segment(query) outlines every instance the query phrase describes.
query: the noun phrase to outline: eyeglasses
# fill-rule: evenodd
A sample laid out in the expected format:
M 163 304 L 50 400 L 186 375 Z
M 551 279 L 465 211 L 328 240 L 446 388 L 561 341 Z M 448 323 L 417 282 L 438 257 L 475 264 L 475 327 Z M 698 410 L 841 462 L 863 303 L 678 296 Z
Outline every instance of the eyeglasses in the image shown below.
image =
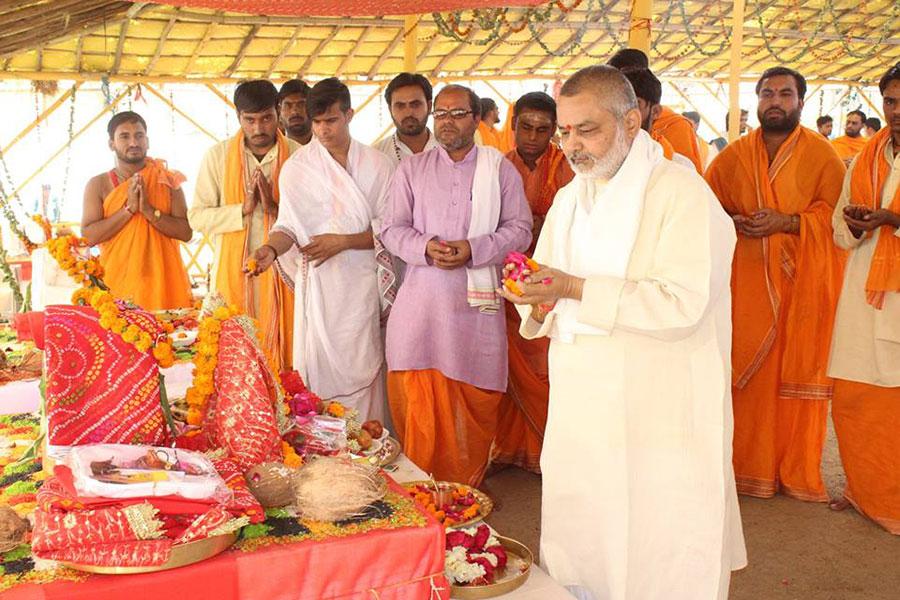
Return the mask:
M 455 120 L 460 120 L 469 115 L 474 114 L 472 110 L 459 109 L 445 110 L 440 109 L 432 111 L 432 115 L 435 120 L 442 120 L 449 117 Z

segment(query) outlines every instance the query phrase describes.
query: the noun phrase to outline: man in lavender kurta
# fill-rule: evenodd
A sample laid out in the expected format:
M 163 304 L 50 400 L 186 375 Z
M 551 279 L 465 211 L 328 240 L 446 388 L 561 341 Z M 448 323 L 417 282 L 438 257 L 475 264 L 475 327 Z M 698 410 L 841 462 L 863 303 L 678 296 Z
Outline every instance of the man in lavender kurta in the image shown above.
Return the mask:
M 435 98 L 433 115 L 439 147 L 405 159 L 397 170 L 383 223 L 382 240 L 387 249 L 409 265 L 387 325 L 388 396 L 393 420 L 407 456 L 422 469 L 441 479 L 476 485 L 483 479 L 496 429 L 498 404 L 507 384 L 507 352 L 504 315 L 497 291 L 500 270 L 509 251 L 524 251 L 530 245 L 532 216 L 516 168 L 494 148 L 473 145 L 480 114 L 478 98 L 469 88 L 449 84 Z

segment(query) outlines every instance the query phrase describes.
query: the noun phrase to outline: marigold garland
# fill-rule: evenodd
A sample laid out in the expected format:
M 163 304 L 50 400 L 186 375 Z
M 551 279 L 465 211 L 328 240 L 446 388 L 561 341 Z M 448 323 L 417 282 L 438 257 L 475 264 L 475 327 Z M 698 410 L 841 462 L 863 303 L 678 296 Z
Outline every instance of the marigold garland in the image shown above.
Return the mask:
M 198 427 L 202 424 L 209 398 L 214 391 L 214 373 L 218 360 L 218 344 L 223 322 L 240 313 L 236 307 L 219 306 L 200 322 L 196 346 L 196 353 L 193 360 L 195 365 L 193 372 L 194 377 L 191 387 L 187 390 L 185 399 L 188 405 L 187 424 Z

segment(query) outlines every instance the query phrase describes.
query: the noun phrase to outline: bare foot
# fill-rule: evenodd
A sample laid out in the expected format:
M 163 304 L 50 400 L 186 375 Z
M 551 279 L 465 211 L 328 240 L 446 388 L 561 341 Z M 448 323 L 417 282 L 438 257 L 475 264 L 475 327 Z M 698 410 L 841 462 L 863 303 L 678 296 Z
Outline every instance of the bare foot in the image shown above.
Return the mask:
M 846 498 L 842 497 L 840 498 L 831 500 L 828 504 L 829 508 L 834 511 L 839 512 L 845 510 L 851 506 L 849 501 Z

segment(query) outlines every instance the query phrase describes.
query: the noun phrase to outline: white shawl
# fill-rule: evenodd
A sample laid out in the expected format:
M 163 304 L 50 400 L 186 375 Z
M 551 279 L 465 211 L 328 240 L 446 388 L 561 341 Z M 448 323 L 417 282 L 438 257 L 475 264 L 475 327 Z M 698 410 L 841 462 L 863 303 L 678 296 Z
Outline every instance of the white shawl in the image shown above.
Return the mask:
M 382 153 L 351 140 L 347 170 L 335 161 L 316 138 L 295 153 L 284 165 L 280 178 L 281 200 L 278 219 L 272 230 L 285 233 L 297 243 L 277 260 L 279 271 L 295 290 L 294 341 L 294 365 L 310 388 L 324 399 L 351 395 L 370 386 L 379 375 L 384 359 L 380 327 L 380 299 L 376 255 L 373 249 L 343 251 L 316 268 L 299 251 L 299 247 L 307 245 L 312 236 L 329 233 L 356 234 L 378 228 L 394 166 Z
M 594 276 L 612 276 L 624 279 L 640 225 L 646 188 L 651 172 L 664 158 L 661 146 L 653 141 L 642 129 L 636 137 L 624 162 L 616 174 L 607 182 L 580 175 L 558 192 L 552 210 L 559 211 L 556 215 L 553 234 L 554 268 L 582 278 Z M 552 312 L 556 314 L 550 337 L 572 344 L 575 335 L 609 335 L 608 331 L 579 322 L 577 317 L 580 301 L 564 299 L 558 302 Z
M 497 229 L 501 209 L 500 166 L 504 156 L 497 149 L 478 145 L 472 191 L 472 200 L 471 217 L 467 237 L 469 239 L 494 233 Z M 500 309 L 500 299 L 496 292 L 499 285 L 497 270 L 493 264 L 485 267 L 467 269 L 467 297 L 469 305 L 478 308 L 481 312 L 494 313 Z

